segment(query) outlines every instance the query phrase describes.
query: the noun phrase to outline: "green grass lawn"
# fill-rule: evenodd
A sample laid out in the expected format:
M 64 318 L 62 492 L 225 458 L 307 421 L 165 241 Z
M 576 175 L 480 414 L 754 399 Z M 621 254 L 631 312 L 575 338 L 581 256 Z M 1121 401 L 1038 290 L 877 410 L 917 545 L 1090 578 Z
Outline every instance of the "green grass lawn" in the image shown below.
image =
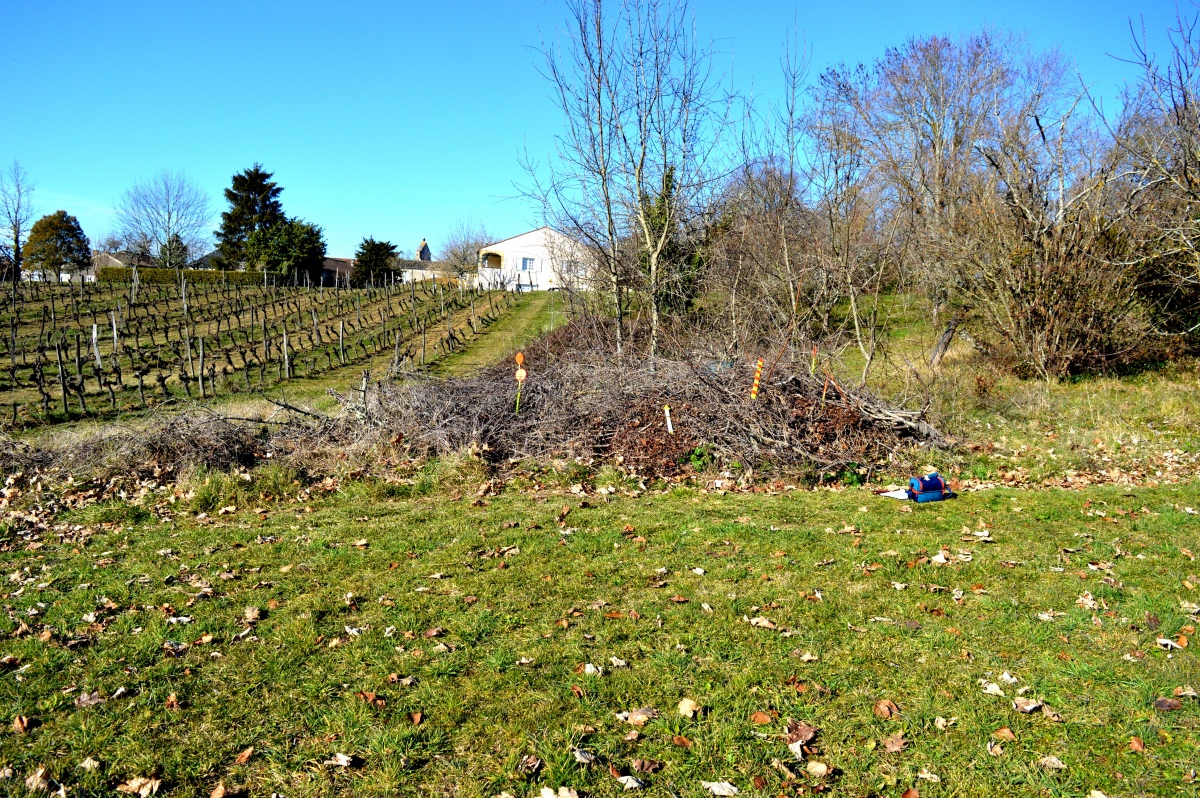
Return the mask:
M 67 513 L 35 540 L 8 529 L 2 554 L 6 616 L 0 623 L 0 694 L 6 728 L 0 735 L 1 788 L 17 796 L 40 765 L 73 796 L 109 795 L 132 778 L 160 778 L 159 794 L 206 797 L 219 785 L 251 795 L 533 795 L 562 785 L 596 797 L 623 792 L 612 771 L 644 781 L 643 795 L 706 796 L 702 782 L 731 782 L 744 795 L 900 795 L 914 786 L 922 796 L 1028 795 L 1073 796 L 1197 795 L 1200 702 L 1188 696 L 1154 707 L 1185 684 L 1200 689 L 1196 647 L 1162 651 L 1155 639 L 1178 640 L 1199 622 L 1180 603 L 1200 601 L 1200 515 L 1200 485 L 1082 491 L 982 491 L 942 504 L 911 506 L 859 490 L 716 495 L 690 489 L 583 497 L 528 486 L 476 501 L 473 490 L 427 479 L 399 487 L 351 483 L 312 500 L 251 503 L 267 485 L 245 484 L 237 512 L 197 518 L 183 511 L 191 502 L 218 505 L 223 499 L 197 483 L 197 496 L 161 506 L 169 522 L 120 502 Z M 789 717 L 820 728 L 801 763 L 780 736 Z M 637 728 L 616 714 L 653 706 L 659 715 Z M 1014 711 L 1017 698 L 1044 700 L 1051 713 Z M 686 697 L 704 708 L 690 719 L 676 711 Z M 652 774 L 633 770 L 636 760 L 662 763 Z M 899 710 L 892 718 L 876 715 L 885 699 Z M 22 733 L 10 725 L 18 714 L 32 720 Z M 595 755 L 591 765 L 578 763 L 573 748 Z M 1061 771 L 1037 764 L 1046 756 L 1062 761 Z

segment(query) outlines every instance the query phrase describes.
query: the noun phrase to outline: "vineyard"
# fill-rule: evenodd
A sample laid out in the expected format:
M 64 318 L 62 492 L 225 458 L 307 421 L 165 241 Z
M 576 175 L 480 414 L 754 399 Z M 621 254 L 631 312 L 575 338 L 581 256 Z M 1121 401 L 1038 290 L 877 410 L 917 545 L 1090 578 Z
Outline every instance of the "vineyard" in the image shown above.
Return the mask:
M 186 273 L 175 283 L 115 282 L 59 284 L 21 283 L 14 294 L 7 284 L 0 302 L 0 417 L 5 425 L 21 428 L 87 417 L 107 417 L 185 400 L 201 400 L 260 391 L 292 381 L 316 378 L 343 370 L 347 377 L 369 370 L 384 376 L 419 370 L 484 332 L 519 300 L 503 292 L 477 291 L 451 281 L 431 280 L 358 289 L 189 283 Z

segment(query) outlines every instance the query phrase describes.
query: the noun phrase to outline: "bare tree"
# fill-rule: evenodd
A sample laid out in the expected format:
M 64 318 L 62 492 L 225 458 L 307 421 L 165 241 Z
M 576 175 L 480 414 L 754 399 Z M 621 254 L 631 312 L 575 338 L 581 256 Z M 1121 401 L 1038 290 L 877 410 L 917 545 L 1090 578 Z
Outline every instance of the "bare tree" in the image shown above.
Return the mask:
M 4 225 L 5 239 L 3 248 L 8 264 L 4 277 L 13 282 L 13 296 L 15 301 L 17 284 L 21 274 L 22 250 L 34 213 L 32 202 L 32 197 L 35 187 L 19 162 L 14 160 L 0 175 L 0 222 Z
M 725 176 L 718 162 L 725 123 L 718 83 L 712 71 L 712 52 L 697 44 L 685 0 L 627 0 L 610 12 L 603 0 L 568 0 L 569 22 L 564 45 L 545 47 L 545 71 L 564 117 L 564 129 L 556 138 L 556 158 L 544 177 L 530 164 L 534 184 L 529 193 L 539 201 L 549 224 L 582 242 L 593 254 L 618 322 L 617 351 L 624 345 L 625 292 L 635 284 L 643 288 L 650 317 L 650 358 L 658 355 L 662 310 L 669 301 L 678 269 L 693 248 L 682 243 L 697 236 L 709 194 Z
M 1123 95 L 1121 116 L 1109 129 L 1123 165 L 1122 179 L 1127 189 L 1127 208 L 1134 223 L 1130 228 L 1138 245 L 1122 265 L 1135 264 L 1143 276 L 1139 288 L 1143 299 L 1154 309 L 1155 322 L 1163 333 L 1191 334 L 1200 329 L 1200 104 L 1200 14 L 1189 19 L 1177 12 L 1175 26 L 1168 31 L 1169 50 L 1163 58 L 1156 57 L 1147 45 L 1145 30 L 1134 36 L 1132 62 L 1139 74 Z
M 476 272 L 478 266 L 479 250 L 493 241 L 483 225 L 468 217 L 464 217 L 459 220 L 446 236 L 445 241 L 441 248 L 441 255 L 439 259 L 456 279 L 463 280 Z
M 148 181 L 135 183 L 123 196 L 118 206 L 118 219 L 123 235 L 127 241 L 143 242 L 162 268 L 181 269 L 187 265 L 188 254 L 203 251 L 212 214 L 207 196 L 202 189 L 181 171 L 162 170 Z

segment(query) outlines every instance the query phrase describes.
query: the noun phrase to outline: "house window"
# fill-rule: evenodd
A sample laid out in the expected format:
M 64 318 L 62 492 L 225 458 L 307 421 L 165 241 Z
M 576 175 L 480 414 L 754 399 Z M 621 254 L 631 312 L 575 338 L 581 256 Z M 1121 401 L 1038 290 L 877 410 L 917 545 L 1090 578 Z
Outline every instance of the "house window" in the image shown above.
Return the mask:
M 534 267 L 534 258 L 524 257 L 521 261 L 521 271 L 531 271 Z

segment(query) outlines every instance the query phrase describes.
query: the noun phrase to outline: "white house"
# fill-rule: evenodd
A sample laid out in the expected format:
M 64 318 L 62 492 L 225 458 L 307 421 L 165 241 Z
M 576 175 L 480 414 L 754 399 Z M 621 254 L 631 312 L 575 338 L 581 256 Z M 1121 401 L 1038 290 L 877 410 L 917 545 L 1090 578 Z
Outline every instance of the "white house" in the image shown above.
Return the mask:
M 481 288 L 518 291 L 535 290 L 556 290 L 568 287 L 568 283 L 585 275 L 588 258 L 585 249 L 573 239 L 549 227 L 543 227 L 482 247 L 479 251 L 479 267 L 475 283 Z

